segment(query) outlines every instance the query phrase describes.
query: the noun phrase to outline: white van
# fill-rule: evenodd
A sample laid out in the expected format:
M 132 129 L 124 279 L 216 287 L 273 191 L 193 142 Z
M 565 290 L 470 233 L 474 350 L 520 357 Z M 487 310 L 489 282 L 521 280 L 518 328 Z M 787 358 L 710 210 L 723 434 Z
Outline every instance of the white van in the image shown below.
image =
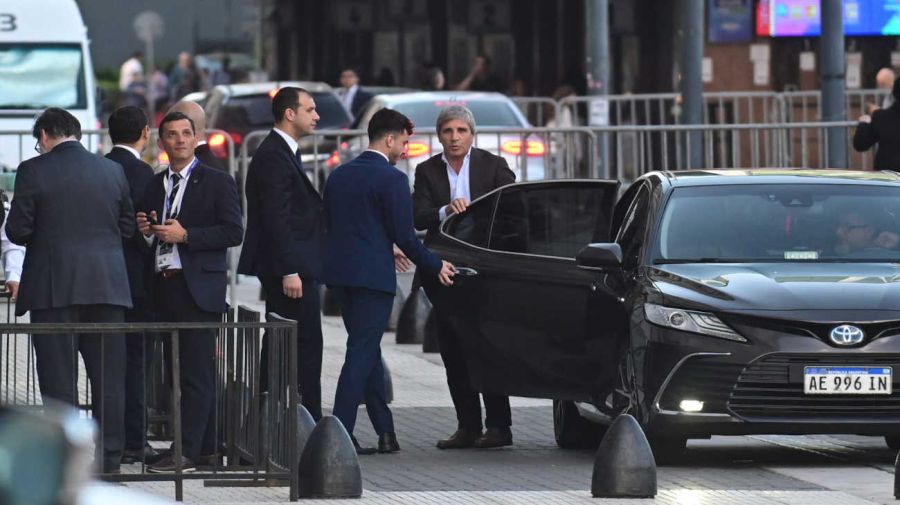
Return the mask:
M 30 135 L 17 135 L 10 132 L 30 131 L 36 117 L 43 109 L 56 106 L 66 109 L 78 119 L 83 130 L 99 129 L 95 99 L 95 80 L 86 28 L 75 0 L 1 0 L 0 5 L 0 171 L 15 170 L 20 162 L 37 155 L 34 149 L 35 139 Z M 88 149 L 97 150 L 98 135 L 84 135 L 82 141 Z

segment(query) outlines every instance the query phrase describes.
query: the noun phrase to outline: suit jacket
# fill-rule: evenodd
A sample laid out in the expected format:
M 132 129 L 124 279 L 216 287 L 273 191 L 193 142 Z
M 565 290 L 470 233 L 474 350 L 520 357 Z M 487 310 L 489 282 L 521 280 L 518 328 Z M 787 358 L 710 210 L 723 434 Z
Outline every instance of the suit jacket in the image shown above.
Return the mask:
M 413 200 L 415 227 L 420 230 L 427 230 L 426 243 L 430 241 L 437 232 L 440 224 L 439 210 L 450 202 L 451 198 L 449 178 L 446 165 L 440 153 L 421 163 L 416 167 Z M 474 200 L 495 189 L 515 182 L 515 175 L 509 168 L 506 160 L 485 150 L 473 147 L 470 154 L 469 171 L 470 197 Z
M 13 199 L 6 227 L 7 236 L 14 243 L 27 246 L 16 309 L 17 316 L 29 310 L 58 308 L 76 305 L 103 304 L 130 307 L 132 302 L 122 243 L 123 238 L 131 237 L 135 229 L 135 221 L 128 182 L 121 166 L 114 162 L 88 152 L 78 141 L 68 141 L 58 144 L 51 152 L 22 162 L 18 168 Z
M 135 226 L 133 236 L 123 240 L 123 248 L 132 298 L 137 299 L 147 298 L 148 294 L 145 281 L 145 265 L 150 259 L 151 250 Z M 135 208 L 139 207 L 145 191 L 154 175 L 152 168 L 145 162 L 137 158 L 128 150 L 115 146 L 105 157 L 121 165 L 129 185 L 131 200 Z
M 228 170 L 219 158 L 218 158 L 212 153 L 208 144 L 200 144 L 195 149 L 195 155 L 201 164 L 227 172 Z
M 366 91 L 361 87 L 358 87 L 351 104 L 351 113 L 355 118 L 359 113 L 362 108 L 372 99 L 374 95 L 370 92 Z
M 877 170 L 900 170 L 900 104 L 896 103 L 889 108 L 876 110 L 871 116 L 871 123 L 859 122 L 853 138 L 853 145 L 856 150 L 861 152 L 867 150 L 877 143 L 878 145 L 873 167 Z
M 177 244 L 179 255 L 188 288 L 195 302 L 203 311 L 220 313 L 226 311 L 227 259 L 227 248 L 241 244 L 243 231 L 240 203 L 235 182 L 229 174 L 198 163 L 190 174 L 179 210 L 177 219 L 188 232 L 188 243 Z M 164 178 L 169 174 L 167 170 L 155 175 L 147 189 L 141 210 L 145 212 L 156 211 L 158 216 L 162 216 L 165 202 Z M 155 261 L 150 261 L 149 268 L 155 269 Z
M 304 173 L 302 166 L 283 138 L 272 130 L 259 146 L 249 166 L 245 188 L 248 214 L 247 232 L 238 267 L 238 273 L 262 276 L 282 276 L 298 272 L 303 279 L 317 279 L 321 277 L 321 264 L 324 246 L 325 220 L 321 197 Z
M 390 164 L 378 153 L 367 151 L 350 162 L 335 169 L 327 180 L 324 193 L 324 201 L 328 224 L 327 252 L 324 264 L 325 283 L 333 286 L 360 287 L 394 293 L 396 288 L 396 278 L 393 254 L 394 243 L 425 273 L 436 276 L 442 265 L 441 261 L 419 242 L 413 229 L 412 210 L 407 176 Z

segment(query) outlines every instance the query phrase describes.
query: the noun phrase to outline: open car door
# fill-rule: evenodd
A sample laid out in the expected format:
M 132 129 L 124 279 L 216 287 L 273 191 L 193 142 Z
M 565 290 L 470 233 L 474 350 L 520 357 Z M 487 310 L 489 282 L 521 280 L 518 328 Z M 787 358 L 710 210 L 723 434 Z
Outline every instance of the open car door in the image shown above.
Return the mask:
M 615 378 L 616 351 L 624 317 L 616 297 L 603 289 L 603 273 L 577 268 L 574 257 L 589 242 L 609 242 L 610 223 L 619 183 L 615 181 L 587 180 L 559 180 L 517 184 L 501 188 L 472 203 L 467 211 L 444 222 L 440 236 L 429 245 L 440 257 L 453 263 L 460 270 L 442 308 L 461 338 L 474 388 L 485 393 L 585 401 L 606 395 Z

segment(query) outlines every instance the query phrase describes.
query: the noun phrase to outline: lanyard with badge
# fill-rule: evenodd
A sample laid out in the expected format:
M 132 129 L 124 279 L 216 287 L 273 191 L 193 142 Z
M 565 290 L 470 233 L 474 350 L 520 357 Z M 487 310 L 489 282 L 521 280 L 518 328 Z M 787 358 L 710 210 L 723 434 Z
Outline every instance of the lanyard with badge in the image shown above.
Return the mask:
M 188 179 L 193 169 L 198 163 L 198 159 L 194 158 L 191 164 L 182 171 L 183 175 L 178 174 L 180 177 L 177 188 L 172 181 L 171 174 L 164 179 L 164 186 L 166 190 L 166 197 L 164 202 L 163 223 L 170 219 L 177 219 L 186 188 Z M 157 268 L 161 270 L 171 267 L 174 263 L 174 259 L 175 251 L 174 244 L 164 242 L 160 242 L 157 254 Z

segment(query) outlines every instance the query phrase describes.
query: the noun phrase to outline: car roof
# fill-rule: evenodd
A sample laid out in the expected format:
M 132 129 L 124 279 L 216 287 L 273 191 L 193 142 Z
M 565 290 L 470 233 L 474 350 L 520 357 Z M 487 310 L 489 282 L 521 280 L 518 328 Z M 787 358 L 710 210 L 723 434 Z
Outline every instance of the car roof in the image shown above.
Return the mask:
M 748 169 L 696 170 L 652 172 L 642 177 L 665 177 L 673 187 L 693 186 L 752 184 L 882 184 L 888 183 L 895 184 L 900 183 L 900 174 L 892 171 L 864 171 L 833 169 L 797 169 L 784 168 L 780 169 Z
M 332 91 L 332 87 L 328 84 L 324 82 L 312 81 L 268 81 L 270 82 L 247 83 L 219 85 L 214 89 L 219 89 L 225 94 L 229 96 L 244 96 L 262 94 L 268 93 L 274 89 L 290 86 L 299 87 L 311 92 L 317 93 L 328 92 Z
M 403 103 L 411 103 L 437 101 L 495 101 L 512 102 L 507 96 L 500 93 L 492 92 L 445 91 L 418 91 L 418 92 L 378 95 L 378 99 L 390 106 Z

